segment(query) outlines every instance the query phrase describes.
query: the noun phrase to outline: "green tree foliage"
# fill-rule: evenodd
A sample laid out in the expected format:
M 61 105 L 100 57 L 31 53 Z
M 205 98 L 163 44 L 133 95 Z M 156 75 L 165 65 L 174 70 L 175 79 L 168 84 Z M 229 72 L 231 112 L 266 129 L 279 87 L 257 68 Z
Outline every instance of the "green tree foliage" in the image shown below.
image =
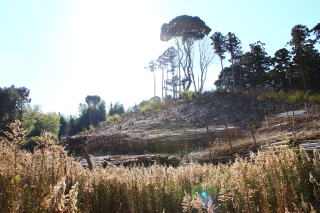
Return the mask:
M 212 41 L 211 45 L 213 46 L 215 54 L 217 54 L 219 56 L 221 65 L 221 70 L 223 70 L 223 61 L 225 58 L 225 54 L 227 50 L 226 49 L 226 37 L 222 35 L 223 34 L 219 32 L 215 32 L 210 38 Z
M 289 43 L 292 47 L 292 53 L 294 54 L 294 58 L 293 59 L 298 68 L 303 84 L 304 91 L 305 90 L 307 90 L 308 86 L 307 87 L 305 68 L 306 65 L 303 59 L 304 51 L 305 48 L 308 43 L 308 37 L 310 36 L 310 32 L 308 28 L 306 26 L 302 25 L 297 25 L 292 28 L 291 33 L 291 40 Z
M 177 97 L 177 88 L 180 83 L 179 78 L 176 73 L 177 63 L 177 58 L 178 52 L 174 47 L 170 47 L 164 51 L 159 57 L 157 60 L 158 66 L 162 71 L 162 98 L 166 97 L 168 96 L 168 92 L 169 90 L 173 91 L 173 97 Z M 165 70 L 166 75 L 165 77 L 164 72 Z M 169 78 L 169 72 L 171 76 Z
M 91 96 L 92 95 L 88 95 L 87 97 L 86 95 L 85 101 L 89 107 L 97 108 L 95 107 L 101 102 L 101 98 L 99 96 L 95 95 Z
M 295 84 L 295 89 L 303 89 L 307 92 L 307 89 L 316 90 L 320 90 L 319 79 L 320 81 L 320 72 L 319 74 L 320 60 L 319 51 L 315 47 L 315 40 L 311 38 L 310 30 L 306 26 L 302 25 L 297 25 L 292 28 L 291 33 L 291 40 L 289 43 L 292 47 L 291 53 L 293 56 L 292 60 L 294 71 L 296 75 Z
M 270 84 L 271 87 L 274 88 L 278 90 L 283 89 L 288 90 L 292 90 L 293 88 L 292 79 L 293 81 L 293 70 L 290 52 L 287 49 L 283 48 L 275 52 L 275 54 L 272 60 L 273 65 L 274 65 L 269 74 Z
M 307 90 L 320 91 L 320 74 L 319 70 L 320 66 L 320 56 L 319 52 L 315 47 L 317 39 L 319 39 L 319 32 L 320 24 L 317 24 L 311 31 L 305 25 L 297 25 L 292 28 L 291 33 L 291 39 L 288 43 L 292 47 L 291 52 L 284 48 L 278 50 L 275 54 L 273 58 L 269 57 L 264 48 L 265 44 L 260 41 L 250 45 L 250 51 L 242 54 L 239 46 L 240 42 L 232 33 L 228 33 L 225 42 L 225 48 L 230 54 L 230 59 L 231 65 L 223 69 L 220 74 L 218 79 L 215 83 L 217 88 L 231 90 L 236 87 L 242 89 L 258 89 L 256 88 L 267 89 L 272 88 L 278 90 Z M 216 32 L 212 38 L 218 40 L 222 35 Z M 312 37 L 311 32 L 313 32 L 316 38 Z M 218 47 L 216 53 L 218 54 L 219 50 Z
M 83 107 L 88 109 L 86 110 L 88 111 L 90 124 L 93 125 L 95 122 L 96 124 L 95 117 L 93 115 L 94 112 L 92 111 L 95 111 L 97 107 L 97 105 L 101 102 L 101 98 L 99 96 L 95 95 L 94 96 L 88 95 L 87 97 L 86 95 L 85 101 L 87 105 L 87 107 L 85 106 Z M 87 109 L 83 109 L 85 110 Z
M 320 23 L 318 23 L 312 30 L 316 37 L 316 39 L 320 44 Z
M 77 117 L 71 116 L 70 115 L 69 122 L 69 128 L 68 135 L 74 135 L 78 133 L 82 130 L 79 124 L 79 119 L 75 118 Z
M 86 103 L 82 104 L 79 105 L 79 116 L 78 118 L 70 117 L 69 122 L 69 130 L 70 128 L 69 134 L 72 135 L 76 134 L 89 128 L 90 125 L 94 127 L 98 126 L 100 122 L 106 121 L 106 111 L 105 102 L 101 100 L 102 99 L 98 96 L 94 95 L 95 96 L 87 96 L 85 100 Z
M 26 106 L 31 100 L 29 97 L 29 92 L 30 92 L 27 88 L 23 87 L 17 88 L 16 87 L 12 85 L 13 86 L 6 88 L 7 87 L 1 88 L 0 89 L 0 136 L 2 135 L 3 131 L 7 131 L 7 125 L 8 125 L 17 119 L 21 121 L 23 113 L 25 112 Z
M 114 105 L 111 103 L 110 102 L 109 114 L 108 112 L 109 116 L 112 116 L 116 114 L 120 115 L 124 113 L 124 108 L 123 104 L 121 104 L 118 102 L 117 101 Z
M 215 81 L 215 86 L 219 89 L 224 89 L 228 91 L 231 91 L 233 88 L 233 70 L 235 74 L 235 78 L 236 82 L 240 82 L 242 72 L 241 71 L 241 67 L 239 63 L 235 63 L 235 64 L 228 67 L 225 67 L 220 73 L 218 77 L 218 80 Z
M 59 138 L 63 136 L 67 136 L 69 133 L 70 129 L 70 125 L 68 121 L 63 115 L 59 115 L 60 117 L 59 124 L 60 122 L 60 127 L 58 135 Z
M 44 113 L 38 108 L 40 107 L 34 106 L 36 107 L 27 109 L 23 116 L 22 121 L 22 123 L 24 128 L 27 132 L 28 133 L 28 137 L 40 136 L 41 132 L 44 131 L 50 132 L 54 137 L 56 139 L 58 139 L 58 135 L 60 127 L 60 116 L 54 113 Z
M 195 17 L 186 15 L 182 15 L 177 17 L 173 19 L 168 23 L 164 23 L 161 28 L 160 40 L 165 41 L 174 40 L 176 44 L 177 48 L 179 52 L 179 65 L 182 69 L 184 74 L 184 78 L 182 82 L 183 89 L 189 89 L 192 83 L 192 79 L 194 78 L 193 67 L 193 49 L 195 42 L 202 39 L 209 34 L 211 30 L 199 17 Z
M 253 89 L 262 88 L 266 88 L 267 80 L 267 73 L 269 69 L 270 65 L 270 58 L 266 52 L 264 46 L 265 44 L 259 41 L 258 42 L 251 44 L 250 45 L 250 52 L 245 53 L 241 58 L 240 63 L 242 67 L 243 71 L 242 70 L 243 73 L 240 78 L 240 81 L 237 82 L 235 78 L 235 82 L 238 87 L 239 88 L 243 88 L 242 84 L 246 88 L 255 88 Z
M 231 65 L 232 74 L 233 90 L 236 86 L 235 75 L 236 75 L 234 67 L 235 67 L 234 65 L 240 57 L 242 53 L 241 48 L 241 42 L 239 38 L 233 33 L 229 32 L 226 37 L 225 44 L 225 48 L 230 55 L 230 59 Z

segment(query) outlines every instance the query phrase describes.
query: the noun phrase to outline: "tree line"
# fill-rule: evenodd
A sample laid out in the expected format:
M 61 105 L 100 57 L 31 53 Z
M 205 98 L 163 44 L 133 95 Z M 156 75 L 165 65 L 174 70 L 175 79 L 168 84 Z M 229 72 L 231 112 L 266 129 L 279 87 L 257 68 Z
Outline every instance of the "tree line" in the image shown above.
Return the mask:
M 250 44 L 250 51 L 243 53 L 241 49 L 241 42 L 234 34 L 228 33 L 225 37 L 217 31 L 211 38 L 213 41 L 213 46 L 222 63 L 225 58 L 225 52 L 230 53 L 230 59 L 231 65 L 227 67 L 221 67 L 221 71 L 218 80 L 214 83 L 218 88 L 230 90 L 239 89 L 264 89 L 287 90 L 305 90 L 320 91 L 320 86 L 319 82 L 320 78 L 320 57 L 319 52 L 316 48 L 316 44 L 320 43 L 319 34 L 319 23 L 314 28 L 310 29 L 303 25 L 296 25 L 291 30 L 291 40 L 287 43 L 290 49 L 282 48 L 276 51 L 274 56 L 269 56 L 264 47 L 264 43 L 260 41 Z M 234 39 L 230 41 L 231 34 Z M 234 48 L 228 48 L 232 46 Z
M 25 87 L 16 87 L 13 85 L 9 87 L 0 88 L 0 137 L 5 137 L 4 132 L 9 130 L 8 125 L 16 120 L 22 121 L 23 128 L 25 129 L 27 137 L 27 142 L 26 144 L 27 148 L 31 146 L 35 146 L 40 138 L 41 132 L 45 130 L 51 133 L 56 141 L 63 136 L 74 135 L 81 132 L 85 132 L 91 130 L 100 125 L 104 122 L 108 122 L 107 117 L 111 118 L 115 115 L 120 115 L 124 113 L 124 106 L 118 102 L 114 104 L 110 103 L 109 110 L 107 113 L 105 102 L 98 95 L 88 95 L 85 99 L 85 103 L 79 103 L 79 116 L 64 116 L 59 113 L 46 113 L 42 112 L 39 106 L 30 106 L 31 99 L 29 96 L 30 90 Z
M 156 96 L 156 77 L 155 73 L 158 69 L 162 72 L 161 79 L 161 98 L 171 96 L 175 99 L 184 90 L 192 89 L 197 93 L 203 92 L 209 65 L 212 63 L 214 55 L 220 58 L 221 70 L 217 81 L 213 83 L 219 89 L 224 89 L 228 91 L 255 89 L 294 90 L 309 90 L 320 91 L 320 59 L 319 52 L 316 46 L 320 41 L 320 22 L 311 29 L 303 25 L 296 25 L 291 30 L 291 39 L 287 42 L 290 49 L 282 48 L 276 51 L 274 56 L 269 56 L 265 49 L 265 44 L 260 41 L 250 44 L 250 50 L 244 53 L 241 45 L 241 41 L 235 34 L 230 32 L 224 35 L 220 32 L 215 32 L 210 36 L 211 29 L 198 17 L 183 15 L 173 19 L 168 23 L 164 23 L 161 28 L 160 40 L 167 42 L 171 41 L 173 45 L 166 50 L 155 60 L 150 61 L 146 68 L 152 72 L 154 77 L 154 96 Z M 224 62 L 228 58 L 229 66 L 224 67 Z

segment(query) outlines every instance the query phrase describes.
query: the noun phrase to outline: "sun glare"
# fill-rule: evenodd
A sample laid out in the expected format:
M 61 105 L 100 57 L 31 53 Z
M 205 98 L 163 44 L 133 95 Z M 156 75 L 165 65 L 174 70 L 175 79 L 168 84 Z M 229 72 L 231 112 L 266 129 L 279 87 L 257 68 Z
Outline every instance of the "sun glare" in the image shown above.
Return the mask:
M 108 101 L 123 101 L 125 105 L 134 104 L 134 100 L 146 98 L 152 95 L 151 74 L 146 76 L 144 68 L 149 60 L 158 55 L 166 44 L 162 44 L 159 40 L 160 22 L 156 15 L 151 1 L 145 0 L 141 1 L 78 1 L 72 15 L 71 28 L 69 36 L 69 47 L 65 48 L 69 51 L 70 63 L 70 69 L 76 79 L 73 81 L 87 86 L 81 92 L 100 94 Z M 113 90 L 117 90 L 117 95 L 113 95 Z M 150 92 L 145 93 L 150 88 Z

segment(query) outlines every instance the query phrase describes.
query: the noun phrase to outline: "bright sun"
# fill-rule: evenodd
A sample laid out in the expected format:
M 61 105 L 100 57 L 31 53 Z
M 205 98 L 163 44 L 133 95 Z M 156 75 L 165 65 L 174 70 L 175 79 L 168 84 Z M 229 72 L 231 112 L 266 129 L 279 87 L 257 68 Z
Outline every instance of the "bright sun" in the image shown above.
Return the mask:
M 167 44 L 160 42 L 159 38 L 161 22 L 156 15 L 156 11 L 151 1 L 146 0 L 136 1 L 90 1 L 82 0 L 76 2 L 71 19 L 68 45 L 67 49 L 70 60 L 68 65 L 73 77 L 77 83 L 84 85 L 79 93 L 95 94 L 100 95 L 107 101 L 114 101 L 119 100 L 127 106 L 133 105 L 136 100 L 141 100 L 147 97 L 151 97 L 153 93 L 152 88 L 152 75 L 146 75 L 144 68 L 150 60 L 158 56 Z M 117 90 L 117 96 L 113 91 Z

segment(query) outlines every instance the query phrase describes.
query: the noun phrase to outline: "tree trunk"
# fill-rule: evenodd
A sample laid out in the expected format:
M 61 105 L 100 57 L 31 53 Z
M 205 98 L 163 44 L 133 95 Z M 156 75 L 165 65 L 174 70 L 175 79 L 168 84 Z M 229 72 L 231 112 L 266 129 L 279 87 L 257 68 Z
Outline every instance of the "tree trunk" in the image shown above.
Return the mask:
M 162 68 L 162 100 L 164 96 L 163 92 L 164 88 L 164 71 Z
M 165 88 L 165 97 L 169 96 L 168 95 L 168 67 L 166 70 L 166 75 Z
M 155 73 L 153 70 L 154 84 L 154 97 L 156 97 L 156 78 Z
M 178 67 L 178 78 L 179 92 L 181 95 L 181 69 L 180 71 L 181 67 L 181 61 L 180 56 L 180 52 L 178 49 L 178 58 L 179 62 Z
M 197 89 L 196 82 L 194 77 L 194 73 L 192 71 L 192 75 L 190 76 L 192 76 L 192 80 L 196 94 L 198 92 Z
M 231 66 L 232 70 L 232 74 L 233 84 L 232 91 L 234 91 L 235 87 L 235 79 L 234 66 L 233 59 L 231 59 L 231 63 L 232 65 Z
M 299 51 L 299 59 L 300 65 L 299 63 L 300 73 L 302 77 L 303 85 L 305 91 L 307 91 L 308 87 L 307 89 L 307 85 L 305 77 L 305 73 L 303 67 L 301 55 L 301 51 Z
M 223 64 L 222 58 L 220 58 L 221 68 L 222 71 L 224 69 Z

